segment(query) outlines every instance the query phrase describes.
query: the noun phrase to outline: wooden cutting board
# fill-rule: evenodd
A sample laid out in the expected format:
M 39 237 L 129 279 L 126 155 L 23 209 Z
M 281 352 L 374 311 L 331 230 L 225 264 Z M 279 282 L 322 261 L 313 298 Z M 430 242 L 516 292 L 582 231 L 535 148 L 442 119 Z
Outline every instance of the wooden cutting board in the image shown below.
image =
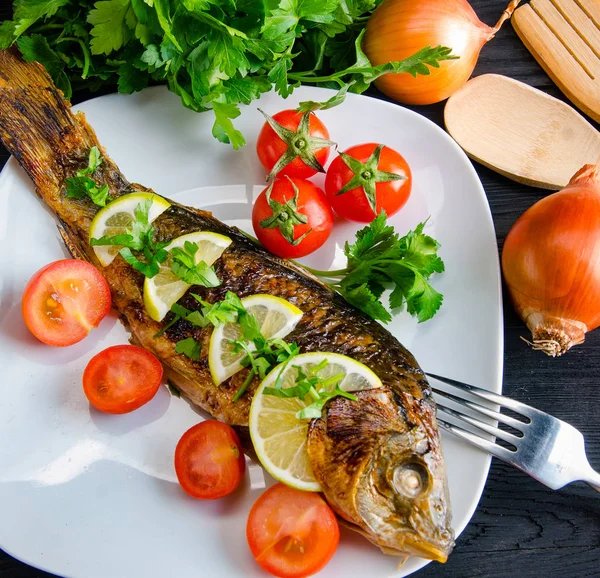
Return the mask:
M 581 115 L 569 105 L 523 83 L 501 75 L 487 74 L 472 79 L 447 100 L 444 113 L 446 128 L 450 134 L 471 158 L 513 180 L 530 185 L 553 190 L 562 189 L 574 173 L 587 163 L 595 164 L 600 163 L 600 133 Z
M 516 10 L 512 18 L 513 27 L 523 42 L 546 72 L 571 101 L 594 120 L 600 123 L 600 0 L 533 0 Z

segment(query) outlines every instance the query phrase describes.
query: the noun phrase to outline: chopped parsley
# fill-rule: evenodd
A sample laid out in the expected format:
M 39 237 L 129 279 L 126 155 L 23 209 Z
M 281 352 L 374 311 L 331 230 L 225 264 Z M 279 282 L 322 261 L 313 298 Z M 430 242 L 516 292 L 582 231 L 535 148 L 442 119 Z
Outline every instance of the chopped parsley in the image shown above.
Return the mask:
M 174 274 L 185 282 L 190 285 L 198 285 L 208 287 L 215 287 L 222 284 L 212 267 L 208 265 L 202 260 L 197 263 L 195 261 L 195 256 L 199 248 L 196 242 L 185 241 L 183 248 L 174 247 L 170 252 L 172 260 L 171 270 Z
M 76 199 L 88 197 L 98 206 L 104 207 L 110 199 L 108 185 L 104 184 L 99 187 L 91 177 L 102 163 L 102 159 L 99 149 L 94 145 L 90 150 L 88 160 L 88 166 L 82 169 L 77 170 L 74 177 L 70 177 L 66 179 L 67 197 Z
M 356 396 L 342 390 L 338 385 L 344 377 L 343 373 L 324 378 L 317 375 L 329 364 L 325 358 L 321 363 L 305 372 L 300 366 L 292 366 L 297 372 L 294 386 L 284 389 L 281 385 L 280 379 L 285 367 L 283 367 L 277 379 L 274 387 L 266 387 L 262 390 L 264 395 L 271 395 L 283 398 L 289 398 L 296 397 L 306 401 L 307 406 L 297 412 L 296 417 L 300 419 L 312 419 L 321 417 L 323 408 L 329 400 L 339 396 L 356 401 Z
M 113 245 L 122 247 L 119 252 L 126 261 L 145 276 L 150 278 L 155 276 L 159 271 L 160 264 L 167 260 L 168 254 L 164 247 L 169 243 L 154 241 L 155 228 L 149 223 L 149 214 L 152 203 L 152 199 L 147 199 L 143 202 L 138 204 L 134 211 L 134 218 L 125 233 L 110 237 L 104 236 L 98 239 L 94 238 L 90 240 L 90 246 Z
M 175 352 L 179 354 L 183 354 L 195 361 L 200 361 L 201 344 L 193 338 L 189 336 L 189 338 L 184 339 L 177 342 L 175 348 Z

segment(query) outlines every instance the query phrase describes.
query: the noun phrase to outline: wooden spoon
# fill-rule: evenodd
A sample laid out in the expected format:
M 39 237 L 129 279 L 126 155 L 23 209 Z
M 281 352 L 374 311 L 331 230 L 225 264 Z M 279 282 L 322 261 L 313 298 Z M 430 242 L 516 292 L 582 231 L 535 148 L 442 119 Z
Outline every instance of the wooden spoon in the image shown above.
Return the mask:
M 497 74 L 486 74 L 472 79 L 448 99 L 444 112 L 446 128 L 450 134 L 471 158 L 513 180 L 530 185 L 553 190 L 561 189 L 566 185 L 573 174 L 585 164 L 600 164 L 600 133 L 576 111 L 567 104 L 521 82 Z

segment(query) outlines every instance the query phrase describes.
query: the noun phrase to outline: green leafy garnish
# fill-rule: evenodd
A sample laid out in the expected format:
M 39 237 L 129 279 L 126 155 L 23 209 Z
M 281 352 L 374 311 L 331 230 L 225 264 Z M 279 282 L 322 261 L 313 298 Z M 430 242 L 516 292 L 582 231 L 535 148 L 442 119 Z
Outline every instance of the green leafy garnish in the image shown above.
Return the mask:
M 88 160 L 88 166 L 83 169 L 76 170 L 75 177 L 70 177 L 66 179 L 67 198 L 83 198 L 87 196 L 97 205 L 103 207 L 110 201 L 108 185 L 104 184 L 99 187 L 91 177 L 102 162 L 102 160 L 99 149 L 94 145 L 90 150 Z
M 194 338 L 190 337 L 185 339 L 184 339 L 177 342 L 175 348 L 175 352 L 179 354 L 183 354 L 195 361 L 199 361 L 200 359 L 201 343 L 197 342 Z
M 297 373 L 294 386 L 283 388 L 277 379 L 274 388 L 266 387 L 262 390 L 263 394 L 286 398 L 296 397 L 306 401 L 308 405 L 296 413 L 297 419 L 312 419 L 321 417 L 323 408 L 329 400 L 339 396 L 356 401 L 356 396 L 340 389 L 339 385 L 345 374 L 338 374 L 324 379 L 317 374 L 328 364 L 325 359 L 321 363 L 305 373 L 300 366 L 293 366 Z
M 149 223 L 149 214 L 152 203 L 152 199 L 147 199 L 137 205 L 134 211 L 134 219 L 128 226 L 125 233 L 110 237 L 104 236 L 100 238 L 90 238 L 90 246 L 112 245 L 122 247 L 119 252 L 126 261 L 145 276 L 150 278 L 158 274 L 161 264 L 169 257 L 165 247 L 168 243 L 154 241 L 155 228 Z
M 434 316 L 442 304 L 443 296 L 432 287 L 428 281 L 432 274 L 444 272 L 444 263 L 437 253 L 440 245 L 435 239 L 423 233 L 426 222 L 420 223 L 415 229 L 402 237 L 386 222 L 386 214 L 382 211 L 369 225 L 357 232 L 354 244 L 346 243 L 344 251 L 348 261 L 347 268 L 336 271 L 319 271 L 308 269 L 313 273 L 329 280 L 330 285 L 348 301 L 374 319 L 387 323 L 393 318 L 390 309 L 401 309 L 406 308 L 409 313 L 417 317 L 420 323 Z M 389 298 L 389 309 L 382 303 L 381 298 L 386 287 L 393 288 Z
M 0 24 L 0 49 L 16 42 L 25 59 L 42 63 L 68 99 L 73 89 L 95 90 L 102 87 L 117 87 L 120 93 L 131 93 L 152 84 L 164 84 L 181 98 L 183 105 L 195 111 L 211 111 L 214 116 L 213 136 L 238 148 L 245 143 L 244 137 L 235 126 L 240 104 L 248 104 L 273 88 L 284 98 L 301 84 L 335 87 L 339 92 L 322 103 L 301 104 L 304 111 L 330 107 L 341 103 L 348 92 L 361 93 L 383 73 L 429 74 L 430 68 L 451 57 L 449 47 L 426 47 L 405 60 L 373 66 L 361 48 L 366 22 L 380 0 L 186 0 L 104 0 L 85 2 L 65 0 L 14 0 L 14 19 Z
M 172 259 L 171 271 L 178 277 L 190 285 L 198 285 L 208 287 L 215 287 L 221 284 L 213 268 L 202 261 L 195 263 L 195 256 L 199 249 L 197 244 L 186 240 L 183 248 L 174 247 L 170 252 Z

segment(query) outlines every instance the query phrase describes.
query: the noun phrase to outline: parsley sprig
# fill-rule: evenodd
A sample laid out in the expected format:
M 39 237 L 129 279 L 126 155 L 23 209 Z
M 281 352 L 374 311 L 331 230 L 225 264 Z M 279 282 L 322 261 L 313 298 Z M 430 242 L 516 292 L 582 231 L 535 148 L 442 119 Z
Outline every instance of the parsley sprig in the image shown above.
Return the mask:
M 99 149 L 94 145 L 90 150 L 88 158 L 88 166 L 82 169 L 77 170 L 74 177 L 70 177 L 66 179 L 67 197 L 78 199 L 88 196 L 97 206 L 104 207 L 110 199 L 108 185 L 104 184 L 99 187 L 91 177 L 102 163 L 102 159 Z
M 281 374 L 285 368 L 282 368 L 274 387 L 267 387 L 263 388 L 263 394 L 276 396 L 282 398 L 289 398 L 296 397 L 306 401 L 307 405 L 296 413 L 297 419 L 312 419 L 321 417 L 323 408 L 329 400 L 339 396 L 355 401 L 357 397 L 352 394 L 344 391 L 338 386 L 344 377 L 343 373 L 324 378 L 318 375 L 329 363 L 324 358 L 322 362 L 304 372 L 300 366 L 293 365 L 292 367 L 297 373 L 294 386 L 283 388 L 280 380 Z
M 267 339 L 262 333 L 258 321 L 244 306 L 241 300 L 235 293 L 228 291 L 223 300 L 212 304 L 207 302 L 195 293 L 191 294 L 201 306 L 200 310 L 192 311 L 179 304 L 175 304 L 171 307 L 171 311 L 174 315 L 173 319 L 154 336 L 159 337 L 178 321 L 183 319 L 195 327 L 205 327 L 210 324 L 217 326 L 228 323 L 235 323 L 239 324 L 242 336 L 231 343 L 234 353 L 245 353 L 240 364 L 250 370 L 245 380 L 234 396 L 232 401 L 236 402 L 243 396 L 253 379 L 257 376 L 263 379 L 270 370 L 277 365 L 294 357 L 299 354 L 299 348 L 296 343 L 289 343 L 280 338 Z M 200 343 L 196 349 L 193 338 L 179 341 L 176 345 L 176 353 L 182 353 L 195 360 L 199 359 Z
M 437 253 L 440 245 L 435 239 L 423 233 L 426 222 L 421 223 L 413 230 L 402 237 L 387 223 L 385 213 L 381 212 L 369 225 L 357 232 L 354 244 L 346 243 L 344 250 L 347 260 L 347 268 L 334 271 L 321 271 L 305 267 L 314 274 L 323 278 L 349 302 L 374 319 L 388 323 L 392 318 L 392 310 L 405 308 L 421 322 L 428 320 L 434 316 L 442 304 L 443 296 L 428 283 L 432 274 L 443 272 L 445 268 L 442 260 Z M 389 308 L 382 303 L 381 298 L 386 288 L 392 288 L 389 298 Z
M 170 252 L 172 260 L 171 270 L 174 274 L 185 282 L 190 285 L 198 285 L 208 287 L 216 287 L 222 284 L 212 267 L 208 265 L 202 260 L 197 263 L 195 261 L 195 256 L 199 249 L 197 243 L 186 240 L 183 248 L 174 247 Z
M 124 259 L 133 267 L 147 277 L 151 278 L 158 274 L 161 263 L 165 262 L 168 256 L 165 246 L 169 243 L 163 242 L 155 242 L 154 237 L 155 230 L 149 221 L 149 214 L 152 203 L 152 199 L 148 199 L 138 204 L 134 210 L 134 218 L 126 229 L 126 233 L 108 237 L 94 238 L 90 240 L 90 246 L 112 245 L 122 247 L 119 252 Z
M 216 138 L 237 148 L 245 144 L 244 137 L 233 123 L 240 114 L 239 104 L 248 104 L 273 88 L 285 98 L 300 84 L 318 85 L 339 89 L 338 93 L 324 103 L 310 103 L 308 110 L 331 107 L 342 102 L 348 92 L 363 93 L 376 78 L 386 73 L 427 74 L 442 61 L 453 57 L 445 46 L 425 47 L 407 59 L 373 66 L 360 47 L 368 17 L 382 0 L 272 0 L 268 1 L 200 0 L 167 1 L 163 0 L 103 0 L 99 2 L 80 2 L 65 0 L 14 0 L 14 19 L 0 23 L 0 49 L 16 42 L 25 59 L 42 63 L 66 97 L 70 98 L 73 89 L 95 90 L 103 86 L 117 86 L 120 93 L 132 93 L 152 84 L 165 84 L 180 97 L 184 106 L 196 111 L 213 111 L 214 121 L 212 132 Z

